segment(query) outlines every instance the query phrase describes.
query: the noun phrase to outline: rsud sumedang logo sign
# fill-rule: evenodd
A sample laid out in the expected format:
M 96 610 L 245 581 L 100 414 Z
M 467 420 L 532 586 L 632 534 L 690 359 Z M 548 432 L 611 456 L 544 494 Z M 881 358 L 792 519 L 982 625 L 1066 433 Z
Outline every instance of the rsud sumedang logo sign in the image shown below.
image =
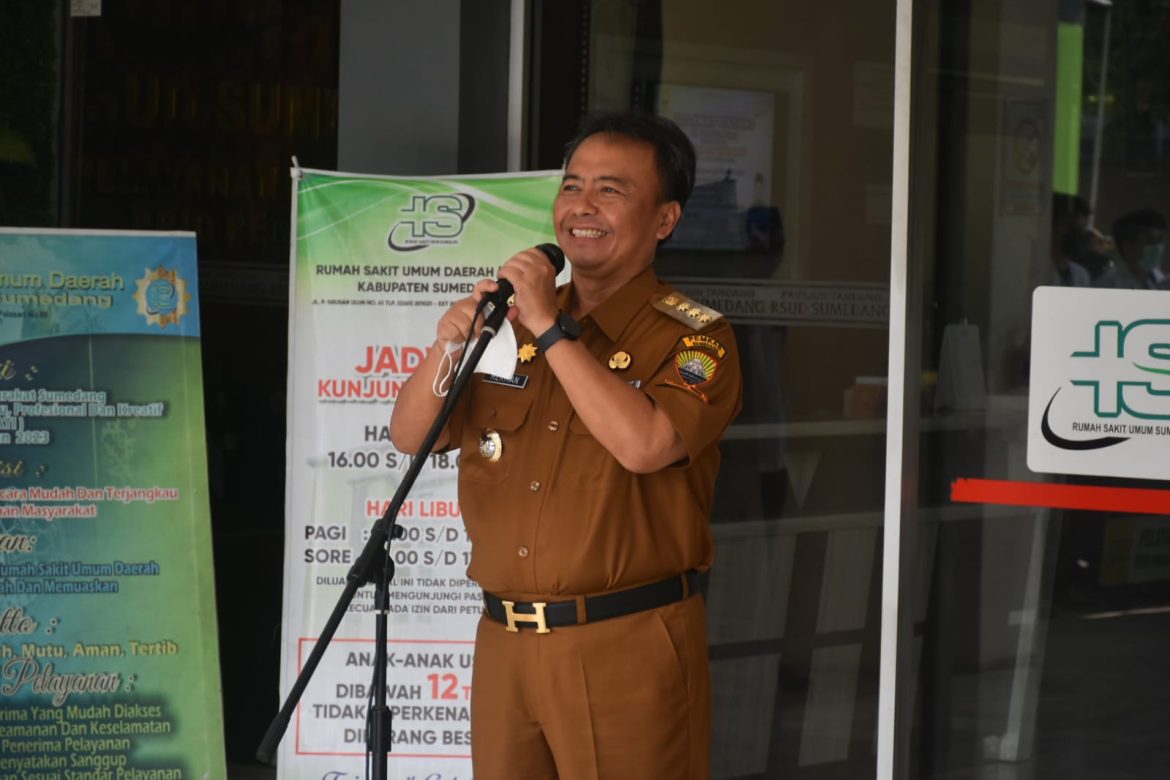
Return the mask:
M 1170 293 L 1160 291 L 1039 288 L 1034 295 L 1028 462 L 1034 471 L 1163 479 L 1170 479 L 1170 316 Z
M 409 204 L 398 211 L 397 219 L 389 231 L 386 243 L 393 252 L 413 252 L 437 245 L 455 245 L 459 243 L 459 238 L 476 208 L 476 199 L 468 193 L 455 192 L 429 195 L 412 195 Z

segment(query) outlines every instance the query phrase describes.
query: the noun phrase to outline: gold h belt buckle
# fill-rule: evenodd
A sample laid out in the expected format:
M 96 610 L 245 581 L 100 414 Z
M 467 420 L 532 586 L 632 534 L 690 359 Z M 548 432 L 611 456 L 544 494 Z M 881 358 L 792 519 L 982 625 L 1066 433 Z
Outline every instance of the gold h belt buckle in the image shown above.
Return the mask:
M 518 632 L 517 623 L 536 625 L 536 633 L 551 633 L 546 622 L 545 612 L 546 602 L 533 602 L 534 613 L 519 613 L 514 610 L 515 603 L 511 601 L 500 600 L 505 609 L 507 624 L 506 629 L 511 632 Z

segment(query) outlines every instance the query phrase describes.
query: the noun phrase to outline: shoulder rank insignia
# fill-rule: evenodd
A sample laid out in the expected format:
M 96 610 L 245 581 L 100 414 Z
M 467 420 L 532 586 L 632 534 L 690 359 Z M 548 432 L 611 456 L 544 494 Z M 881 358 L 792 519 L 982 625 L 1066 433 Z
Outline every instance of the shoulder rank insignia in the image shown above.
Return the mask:
M 688 325 L 695 330 L 701 330 L 722 317 L 720 313 L 708 307 L 698 303 L 677 292 L 672 292 L 655 300 L 653 304 L 655 308 L 673 318 Z

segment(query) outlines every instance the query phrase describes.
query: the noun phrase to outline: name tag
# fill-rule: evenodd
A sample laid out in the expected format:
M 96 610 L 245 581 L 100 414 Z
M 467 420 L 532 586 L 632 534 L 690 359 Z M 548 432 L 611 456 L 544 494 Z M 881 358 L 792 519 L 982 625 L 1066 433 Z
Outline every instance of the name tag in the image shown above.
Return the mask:
M 529 376 L 517 374 L 510 379 L 494 375 L 484 374 L 483 381 L 488 383 L 520 389 L 524 389 L 529 381 Z

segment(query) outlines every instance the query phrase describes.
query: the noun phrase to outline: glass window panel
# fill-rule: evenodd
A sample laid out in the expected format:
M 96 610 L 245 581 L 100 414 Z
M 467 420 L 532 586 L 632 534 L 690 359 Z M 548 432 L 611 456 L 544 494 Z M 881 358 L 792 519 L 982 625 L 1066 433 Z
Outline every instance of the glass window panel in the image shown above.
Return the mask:
M 1159 255 L 1170 205 L 1170 146 L 1165 132 L 1170 111 L 1170 53 L 1164 45 L 1170 14 L 1165 4 L 1021 0 L 1012 3 L 975 1 L 961 4 L 917 3 L 911 245 L 925 277 L 922 340 L 917 529 L 914 675 L 899 683 L 912 689 L 911 775 L 926 778 L 1148 778 L 1162 775 L 1170 753 L 1162 712 L 1167 700 L 1162 661 L 1170 647 L 1170 522 L 1165 515 L 1136 515 L 1108 505 L 1076 508 L 1068 487 L 1165 489 L 1166 481 L 1102 475 L 1126 457 L 1120 449 L 1101 454 L 1097 473 L 1040 473 L 1029 468 L 1029 435 L 1039 437 L 1041 420 L 1029 417 L 1029 395 L 1052 391 L 1032 382 L 1048 341 L 1032 343 L 1033 328 L 1043 323 L 1032 295 L 1038 287 L 1084 288 L 1081 308 L 1065 327 L 1078 328 L 1105 309 L 1106 295 L 1116 289 L 1165 290 L 1166 265 Z M 990 491 L 1009 489 L 1046 497 L 1034 503 Z M 1156 372 L 1148 379 L 1151 394 L 1168 388 Z

